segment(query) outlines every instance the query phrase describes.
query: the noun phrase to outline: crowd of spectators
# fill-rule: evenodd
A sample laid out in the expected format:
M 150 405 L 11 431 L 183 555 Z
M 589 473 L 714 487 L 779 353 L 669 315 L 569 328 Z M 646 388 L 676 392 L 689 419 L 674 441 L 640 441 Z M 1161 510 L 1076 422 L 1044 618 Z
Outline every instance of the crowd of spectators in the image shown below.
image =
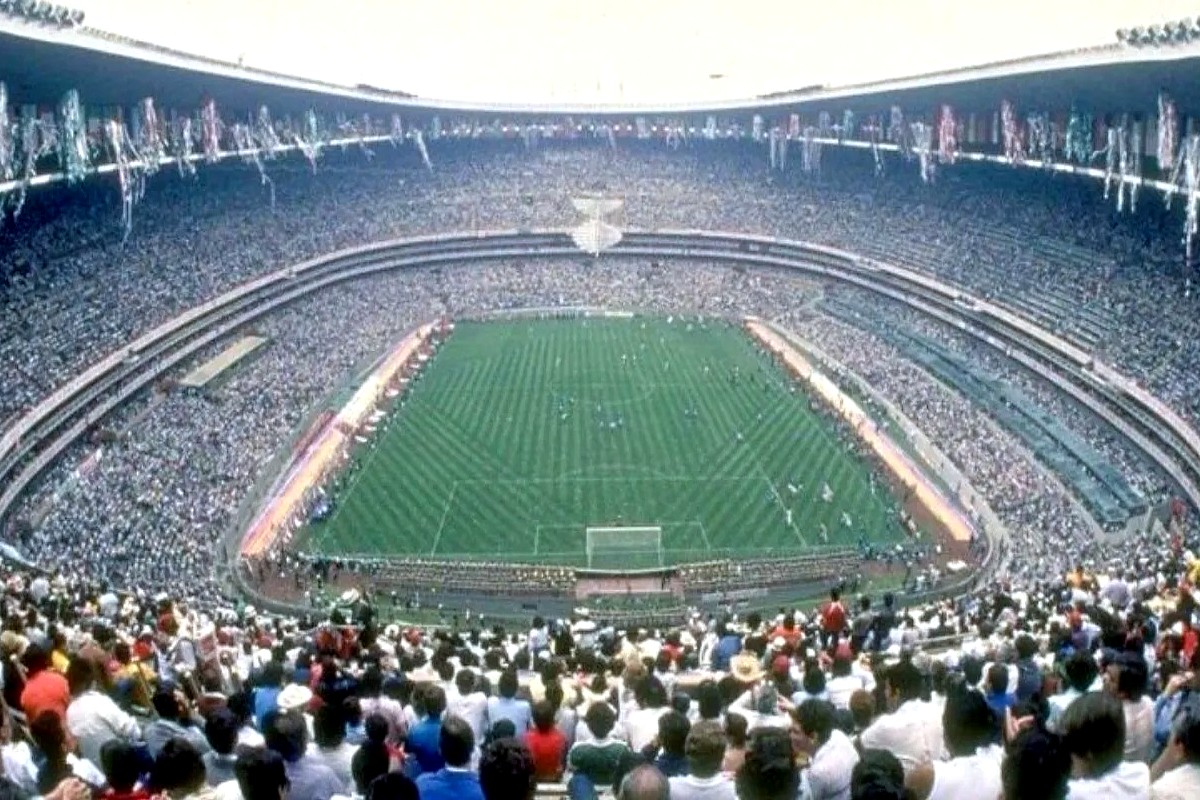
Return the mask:
M 1193 557 L 1171 548 L 1156 552 L 1149 581 L 1075 570 L 1022 590 L 999 585 L 965 600 L 910 606 L 896 596 L 843 598 L 835 591 L 818 607 L 738 616 L 694 614 L 684 623 L 621 629 L 581 612 L 564 619 L 534 618 L 528 628 L 464 626 L 446 630 L 381 624 L 369 605 L 335 611 L 317 625 L 230 606 L 203 611 L 164 594 L 113 592 L 94 582 L 11 572 L 3 588 L 1 787 L 14 796 L 83 797 L 328 800 L 332 798 L 528 798 L 538 796 L 752 800 L 807 798 L 1021 798 L 1190 798 L 1200 791 L 1200 635 L 1192 586 L 1200 571 Z
M 1200 668 L 1191 533 L 1102 543 L 1064 487 L 997 424 L 872 335 L 819 313 L 820 286 L 794 276 L 701 263 L 579 259 L 401 271 L 341 286 L 266 317 L 256 327 L 272 343 L 209 394 L 159 388 L 105 423 L 114 440 L 76 447 L 24 503 L 21 548 L 47 575 L 10 574 L 3 594 L 3 779 L 12 791 L 77 800 L 92 789 L 114 798 L 181 797 L 523 797 L 548 780 L 578 798 L 612 790 L 627 798 L 949 797 L 1195 797 L 1200 790 Z M 998 579 L 965 597 L 906 607 L 903 597 L 834 597 L 819 609 L 783 610 L 773 619 L 696 614 L 678 624 L 620 630 L 600 619 L 537 620 L 528 632 L 470 627 L 450 632 L 375 625 L 370 611 L 323 625 L 260 614 L 225 596 L 213 561 L 244 494 L 317 403 L 418 322 L 503 308 L 591 305 L 768 317 L 785 323 L 890 398 L 950 456 L 1009 529 Z M 1068 335 L 1094 336 L 1096 349 L 1188 415 L 1196 411 L 1195 338 L 1171 321 L 1190 319 L 1192 299 L 1162 250 L 1161 215 L 1113 218 L 1077 185 L 994 173 L 986 190 L 970 168 L 930 188 L 902 176 L 872 184 L 852 168 L 809 183 L 774 173 L 744 150 L 468 149 L 444 146 L 430 174 L 404 152 L 364 164 L 334 154 L 314 178 L 294 165 L 275 165 L 277 208 L 268 209 L 250 172 L 231 166 L 204 171 L 193 181 L 155 180 L 124 248 L 108 200 L 90 188 L 34 197 L 18 225 L 0 232 L 0 416 L 19 414 L 85 366 L 151 326 L 258 273 L 354 243 L 427 231 L 571 225 L 570 196 L 595 188 L 623 197 L 629 227 L 712 228 L 779 234 L 897 257 L 1018 307 L 1042 285 L 1081 285 L 1078 309 L 1064 299 L 1056 324 Z M 1021 381 L 1153 494 L 1164 482 L 1081 414 L 1025 375 Z M 1093 247 L 1094 261 L 1030 257 L 1029 236 Z M 960 350 L 971 346 L 942 331 L 932 333 Z
M 383 149 L 373 162 L 334 153 L 315 177 L 293 163 L 273 165 L 277 206 L 271 211 L 246 169 L 230 166 L 204 171 L 194 181 L 156 180 L 139 210 L 138 228 L 124 247 L 110 222 L 111 200 L 88 185 L 75 193 L 35 195 L 18 225 L 3 231 L 5 289 L 0 301 L 0 365 L 7 413 L 19 413 L 90 362 L 171 315 L 265 270 L 355 243 L 414 233 L 470 228 L 561 227 L 572 224 L 571 195 L 599 189 L 624 199 L 623 223 L 635 227 L 723 228 L 794 236 L 869 252 L 890 243 L 902 260 L 908 243 L 939 244 L 942 253 L 928 269 L 997 296 L 983 281 L 1006 276 L 1004 259 L 986 249 L 1006 224 L 998 216 L 1010 205 L 1035 232 L 1050 231 L 1041 216 L 1066 213 L 1041 196 L 1011 196 L 1021 179 L 1003 177 L 994 196 L 982 188 L 969 198 L 970 219 L 956 219 L 951 197 L 966 203 L 973 172 L 932 189 L 916 185 L 901 173 L 881 183 L 868 182 L 856 166 L 832 164 L 818 184 L 769 173 L 744 148 L 616 151 L 590 145 L 536 151 L 478 143 L 478 147 L 445 144 L 432 175 L 409 152 Z M 583 304 L 758 315 L 787 323 L 894 399 L 943 448 L 1009 527 L 1011 574 L 1026 580 L 1057 573 L 1081 560 L 1100 568 L 1128 551 L 1097 543 L 1084 513 L 1050 472 L 1035 464 L 1013 436 L 873 336 L 815 313 L 813 300 L 823 289 L 802 278 L 701 264 L 649 265 L 612 259 L 592 264 L 564 260 L 529 269 L 519 262 L 397 273 L 338 288 L 272 315 L 258 327 L 272 342 L 265 355 L 235 372 L 213 397 L 175 391 L 142 398 L 108 424 L 119 436 L 98 455 L 92 447 L 77 447 L 25 502 L 21 517 L 37 521 L 20 544 L 35 562 L 127 585 L 173 586 L 192 598 L 217 599 L 210 558 L 248 486 L 318 400 L 421 319 L 530 305 Z M 1140 276 L 1149 294 L 1158 285 L 1165 303 L 1186 302 L 1154 244 L 1140 273 L 1105 266 L 1106 281 L 1087 276 L 1090 296 Z M 1071 217 L 1075 225 L 1108 225 L 1100 261 L 1132 258 L 1130 221 L 1098 213 Z M 1094 423 L 1036 383 L 1036 393 L 1101 446 L 1117 449 Z M 1166 485 L 1132 455 L 1119 450 L 1121 468 L 1161 495 Z M 1038 185 L 1051 198 L 1062 194 L 1076 210 L 1088 197 L 1072 184 Z M 1054 262 L 1037 261 L 1034 282 L 1051 281 Z M 983 265 L 975 272 L 946 260 L 968 253 Z M 1142 214 L 1142 235 L 1157 222 Z M 179 558 L 158 558 L 161 548 Z

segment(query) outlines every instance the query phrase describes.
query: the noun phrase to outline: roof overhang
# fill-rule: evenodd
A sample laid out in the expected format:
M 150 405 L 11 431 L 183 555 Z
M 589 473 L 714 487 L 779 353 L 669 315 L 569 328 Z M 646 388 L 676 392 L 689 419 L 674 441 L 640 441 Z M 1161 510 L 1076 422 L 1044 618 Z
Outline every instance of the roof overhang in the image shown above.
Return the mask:
M 1135 48 L 1117 44 L 941 72 L 841 87 L 809 89 L 793 94 L 712 102 L 646 105 L 601 105 L 578 103 L 510 104 L 417 98 L 266 72 L 157 47 L 87 29 L 57 29 L 13 19 L 0 19 L 0 80 L 7 82 L 12 103 L 52 104 L 71 87 L 79 90 L 86 106 L 125 106 L 144 96 L 153 96 L 161 108 L 195 108 L 206 95 L 215 98 L 224 110 L 245 111 L 266 103 L 274 113 L 296 113 L 312 108 L 320 112 L 537 116 L 667 115 L 812 111 L 875 113 L 894 104 L 910 109 L 930 108 L 949 101 L 961 112 L 994 112 L 1003 98 L 1011 99 L 1023 109 L 1064 109 L 1074 104 L 1095 114 L 1148 111 L 1159 88 L 1172 93 L 1182 113 L 1200 108 L 1200 85 L 1190 78 L 1200 57 L 1200 41 L 1164 47 Z

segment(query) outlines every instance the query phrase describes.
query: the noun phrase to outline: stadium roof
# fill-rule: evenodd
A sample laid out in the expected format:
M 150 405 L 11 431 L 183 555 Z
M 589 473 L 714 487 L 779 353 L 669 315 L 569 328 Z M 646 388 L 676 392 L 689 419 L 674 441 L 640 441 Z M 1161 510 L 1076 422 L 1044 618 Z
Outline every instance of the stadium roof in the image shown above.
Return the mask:
M 507 104 L 422 99 L 363 86 L 356 88 L 247 68 L 90 30 L 59 30 L 0 17 L 0 80 L 7 82 L 12 103 L 51 105 L 69 88 L 78 88 L 87 107 L 128 106 L 143 96 L 155 96 L 160 108 L 195 108 L 203 96 L 213 96 L 225 110 L 240 111 L 267 104 L 275 114 L 315 109 L 319 111 L 500 114 L 670 114 L 691 112 L 820 110 L 874 113 L 892 104 L 919 109 L 950 101 L 960 112 L 993 112 L 1006 97 L 1022 108 L 1065 109 L 1074 104 L 1093 113 L 1150 112 L 1158 88 L 1172 93 L 1182 114 L 1200 112 L 1200 86 L 1191 78 L 1200 59 L 1200 42 L 1142 49 L 1113 44 L 927 74 L 837 87 L 813 87 L 796 92 L 735 100 L 672 104 L 634 105 L 577 103 Z

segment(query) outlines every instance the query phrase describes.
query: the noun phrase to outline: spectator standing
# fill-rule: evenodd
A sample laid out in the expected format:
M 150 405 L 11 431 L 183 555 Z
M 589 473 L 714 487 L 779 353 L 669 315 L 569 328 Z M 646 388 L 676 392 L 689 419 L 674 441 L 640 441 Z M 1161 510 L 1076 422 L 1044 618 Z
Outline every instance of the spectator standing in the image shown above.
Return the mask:
M 1176 717 L 1168 746 L 1152 768 L 1152 775 L 1155 779 L 1151 789 L 1152 800 L 1191 800 L 1200 796 L 1200 702 L 1193 701 Z
M 836 709 L 829 701 L 809 698 L 794 710 L 795 724 L 802 736 L 811 757 L 809 764 L 802 777 L 811 800 L 849 800 L 851 791 L 851 776 L 854 766 L 859 762 L 859 753 L 844 732 L 835 728 Z
M 1115 797 L 1127 800 L 1147 800 L 1150 796 L 1150 771 L 1144 763 L 1124 761 L 1125 745 L 1125 717 L 1120 700 L 1106 692 L 1091 692 L 1076 700 L 1067 710 L 1062 719 L 1063 737 L 1073 765 L 1068 795 L 1069 800 L 1110 800 Z
M 202 758 L 208 786 L 215 787 L 232 780 L 236 780 L 235 764 L 236 758 L 234 751 L 237 744 L 239 721 L 233 713 L 224 708 L 219 708 L 209 715 L 204 727 L 205 738 L 211 749 Z
M 994 742 L 994 712 L 978 693 L 957 687 L 947 696 L 943 714 L 943 730 L 948 760 L 924 762 L 909 772 L 905 782 L 916 800 L 994 800 L 1002 791 L 1001 770 L 1002 748 Z
M 67 673 L 67 680 L 72 698 L 66 714 L 67 726 L 77 743 L 81 756 L 93 763 L 99 764 L 101 749 L 105 743 L 113 740 L 136 741 L 141 738 L 141 730 L 136 720 L 124 711 L 106 694 L 98 689 L 99 677 L 93 660 L 77 656 L 70 663 Z
M 32 721 L 48 710 L 65 720 L 71 697 L 68 683 L 65 677 L 50 668 L 50 655 L 40 644 L 33 642 L 26 646 L 22 660 L 25 668 L 25 684 L 20 696 L 21 708 L 28 720 Z
M 892 711 L 879 717 L 859 738 L 864 749 L 886 749 L 895 754 L 907 773 L 924 761 L 939 759 L 943 751 L 943 734 L 941 720 L 931 706 L 921 700 L 923 681 L 921 674 L 908 658 L 887 669 L 884 679 L 887 704 Z

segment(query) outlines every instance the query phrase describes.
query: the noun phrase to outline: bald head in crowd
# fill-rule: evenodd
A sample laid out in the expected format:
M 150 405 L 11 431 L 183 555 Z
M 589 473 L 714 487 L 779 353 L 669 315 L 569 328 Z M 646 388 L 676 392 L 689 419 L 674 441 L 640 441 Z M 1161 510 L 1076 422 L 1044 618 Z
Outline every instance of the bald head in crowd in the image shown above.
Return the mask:
M 618 795 L 618 800 L 669 800 L 670 789 L 668 780 L 656 767 L 649 765 L 641 765 L 630 772 L 623 780 Z

